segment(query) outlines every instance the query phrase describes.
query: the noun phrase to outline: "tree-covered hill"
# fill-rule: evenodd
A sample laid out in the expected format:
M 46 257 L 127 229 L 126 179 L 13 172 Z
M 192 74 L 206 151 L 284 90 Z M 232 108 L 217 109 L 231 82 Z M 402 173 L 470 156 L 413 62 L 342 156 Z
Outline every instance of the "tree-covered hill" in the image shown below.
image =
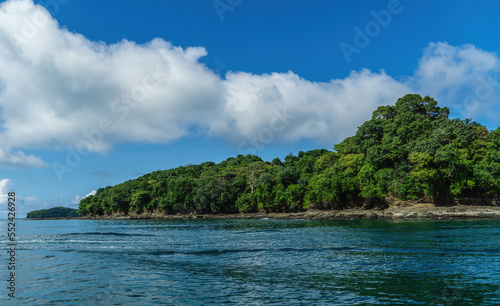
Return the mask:
M 55 207 L 49 209 L 37 210 L 27 213 L 27 217 L 25 217 L 29 219 L 32 218 L 38 218 L 42 219 L 49 218 L 67 218 L 80 217 L 80 214 L 76 211 L 78 210 L 70 208 L 62 207 Z
M 287 156 L 283 162 L 277 158 L 270 162 L 264 162 L 258 156 L 250 155 L 230 158 L 218 164 L 210 162 L 162 171 L 157 171 L 112 187 L 100 188 L 94 196 L 87 197 L 80 202 L 79 212 L 83 214 L 101 214 L 137 212 L 158 210 L 168 213 L 186 212 L 217 213 L 253 212 L 260 210 L 273 211 L 295 211 L 314 207 L 338 209 L 355 206 L 385 205 L 387 199 L 440 201 L 445 202 L 457 197 L 467 196 L 486 197 L 500 195 L 500 128 L 490 132 L 483 126 L 470 120 L 450 119 L 448 107 L 437 107 L 437 103 L 432 97 L 409 94 L 399 99 L 394 106 L 383 106 L 374 111 L 371 119 L 362 124 L 355 135 L 334 146 L 334 151 L 315 150 Z

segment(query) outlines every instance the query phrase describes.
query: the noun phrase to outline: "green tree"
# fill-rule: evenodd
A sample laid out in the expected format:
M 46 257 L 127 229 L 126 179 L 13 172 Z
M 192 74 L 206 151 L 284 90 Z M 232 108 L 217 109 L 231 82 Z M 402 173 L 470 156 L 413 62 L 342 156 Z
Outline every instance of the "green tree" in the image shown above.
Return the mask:
M 254 212 L 259 210 L 274 211 L 295 211 L 311 207 L 342 209 L 354 205 L 383 202 L 387 199 L 413 200 L 418 199 L 445 201 L 464 196 L 500 196 L 500 129 L 489 131 L 483 126 L 469 120 L 449 119 L 449 108 L 439 107 L 432 97 L 409 94 L 397 100 L 395 104 L 378 107 L 372 114 L 371 119 L 363 123 L 354 135 L 334 146 L 334 152 L 322 149 L 287 155 L 283 162 L 278 158 L 266 163 L 260 157 L 253 155 L 239 155 L 217 164 L 209 161 L 198 165 L 191 164 L 164 171 L 157 171 L 117 185 L 99 189 L 94 196 L 83 199 L 78 206 L 81 214 L 99 214 L 157 209 L 169 213 L 187 213 L 196 211 L 206 213 Z

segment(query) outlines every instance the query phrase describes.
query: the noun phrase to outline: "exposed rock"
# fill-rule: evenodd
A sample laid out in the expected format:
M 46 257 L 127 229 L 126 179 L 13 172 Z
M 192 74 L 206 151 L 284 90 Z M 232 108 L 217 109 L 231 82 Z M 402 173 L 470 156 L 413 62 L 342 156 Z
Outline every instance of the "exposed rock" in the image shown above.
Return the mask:
M 373 219 L 377 218 L 386 219 L 468 219 L 478 218 L 500 219 L 500 206 L 464 206 L 460 205 L 452 206 L 437 206 L 432 203 L 417 203 L 401 202 L 385 209 L 363 209 L 325 210 L 311 209 L 303 212 L 287 213 L 267 213 L 263 212 L 251 213 L 227 214 L 182 214 L 170 215 L 159 211 L 136 213 L 138 212 L 131 212 L 127 215 L 123 214 L 101 215 L 89 215 L 82 218 L 87 219 L 115 219 L 119 220 L 136 219 L 261 219 L 265 218 L 270 219 L 278 219 L 282 220 L 293 219 L 319 220 L 324 219 Z

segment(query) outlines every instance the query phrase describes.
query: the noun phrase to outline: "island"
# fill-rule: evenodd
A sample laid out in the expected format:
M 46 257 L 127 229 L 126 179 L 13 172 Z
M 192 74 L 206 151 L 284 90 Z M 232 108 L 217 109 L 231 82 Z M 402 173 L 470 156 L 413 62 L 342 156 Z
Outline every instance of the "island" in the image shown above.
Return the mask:
M 81 216 L 77 211 L 77 209 L 70 208 L 64 207 L 54 207 L 54 208 L 39 210 L 32 211 L 28 213 L 27 214 L 26 218 L 29 219 L 44 219 L 65 218 L 76 218 Z
M 84 218 L 134 218 L 239 217 L 288 216 L 292 218 L 319 218 L 436 217 L 500 217 L 500 152 L 500 128 L 489 130 L 484 126 L 468 119 L 450 118 L 450 110 L 446 107 L 439 107 L 433 97 L 407 94 L 392 105 L 378 107 L 373 113 L 371 119 L 363 123 L 354 135 L 333 146 L 333 150 L 320 149 L 288 155 L 283 161 L 277 158 L 268 163 L 255 155 L 237 155 L 219 163 L 209 162 L 150 173 L 136 179 L 97 190 L 96 194 L 80 201 L 78 211 Z

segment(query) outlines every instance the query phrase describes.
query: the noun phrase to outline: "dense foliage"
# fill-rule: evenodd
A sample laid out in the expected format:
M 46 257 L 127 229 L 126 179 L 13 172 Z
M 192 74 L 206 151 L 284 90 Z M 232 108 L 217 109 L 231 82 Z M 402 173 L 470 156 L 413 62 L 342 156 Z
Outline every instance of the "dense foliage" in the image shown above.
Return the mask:
M 78 210 L 70 208 L 62 207 L 56 207 L 48 209 L 38 210 L 37 210 L 27 213 L 27 218 L 42 218 L 40 219 L 49 218 L 67 218 L 78 217 L 81 215 L 76 211 Z
M 84 214 L 109 214 L 114 212 L 147 211 L 159 210 L 168 213 L 187 212 L 218 213 L 251 212 L 260 210 L 273 211 L 296 211 L 310 207 L 343 208 L 355 205 L 379 205 L 389 198 L 404 200 L 424 199 L 438 201 L 447 201 L 458 196 L 491 196 L 500 194 L 500 128 L 490 131 L 476 122 L 449 118 L 449 108 L 439 107 L 433 98 L 410 94 L 399 99 L 394 106 L 383 106 L 374 111 L 371 119 L 360 126 L 356 134 L 335 146 L 333 151 L 315 150 L 287 156 L 283 162 L 277 158 L 270 162 L 265 162 L 255 155 L 240 155 L 217 164 L 210 162 L 163 171 L 158 171 L 118 185 L 98 190 L 95 195 L 84 199 L 80 202 L 79 211 Z

